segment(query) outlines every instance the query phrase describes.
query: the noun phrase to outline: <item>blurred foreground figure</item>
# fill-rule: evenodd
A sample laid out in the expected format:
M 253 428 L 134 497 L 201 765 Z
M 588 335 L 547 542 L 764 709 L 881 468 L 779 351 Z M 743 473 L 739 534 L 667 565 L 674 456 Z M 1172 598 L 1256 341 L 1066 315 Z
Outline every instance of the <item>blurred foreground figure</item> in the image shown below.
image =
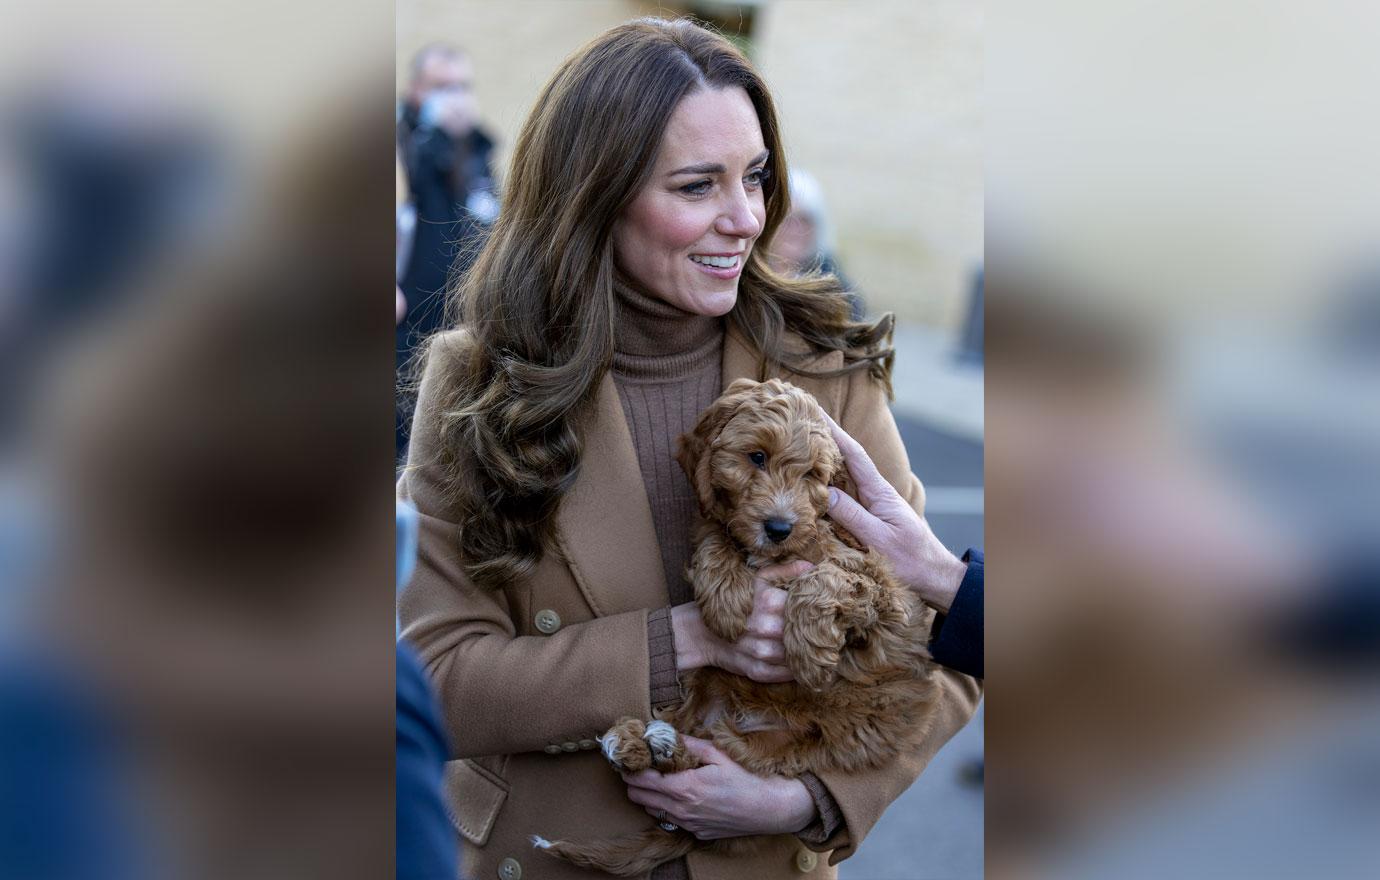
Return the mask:
M 0 740 L 0 849 L 5 877 L 380 877 L 391 873 L 394 768 L 387 624 L 392 550 L 381 502 L 391 491 L 386 435 L 377 429 L 377 414 L 392 398 L 391 374 L 378 369 L 389 322 L 377 292 L 388 283 L 387 182 L 368 170 L 393 137 L 387 124 L 372 131 L 335 109 L 258 156 L 260 176 L 235 178 L 235 204 L 218 206 L 241 222 L 188 242 L 185 223 L 104 230 L 78 220 L 83 232 L 19 250 L 35 255 L 72 248 L 72 262 L 34 260 L 60 272 L 33 274 L 30 314 L 83 314 L 80 335 L 39 333 L 57 321 L 26 320 L 12 335 L 30 343 L 22 397 L 34 406 L 9 423 L 5 489 L 27 478 L 21 512 L 7 524 L 32 535 L 16 545 L 33 553 L 22 603 L 6 601 Z M 72 198 L 108 223 L 119 204 L 145 205 L 180 174 L 166 152 L 133 178 L 84 172 L 57 176 L 90 192 L 127 180 L 128 200 Z M 62 291 L 79 291 L 84 307 L 60 310 Z M 6 557 L 0 577 L 8 601 L 15 571 Z M 87 135 L 65 146 L 85 154 L 100 143 Z M 19 182 L 36 190 L 45 178 L 26 173 Z M 127 226 L 153 209 L 119 214 Z M 380 87 L 373 96 L 360 106 L 389 101 Z M 135 142 L 155 131 L 134 126 Z
M 149 267 L 205 229 L 204 199 L 215 187 L 214 151 L 195 118 L 144 76 L 117 63 L 90 56 L 19 96 L 4 96 L 5 117 L 12 126 L 0 132 L 0 444 L 0 719 L 0 876 L 34 878 L 136 877 L 149 870 L 149 829 L 126 808 L 135 790 L 129 775 L 127 743 L 117 709 L 65 647 L 34 618 L 51 612 L 54 567 L 71 549 L 52 494 L 55 487 L 33 435 L 33 418 L 52 387 L 48 375 L 103 322 L 120 319 Z
M 1380 816 L 1380 790 L 1342 804 L 1348 817 L 1301 807 L 1301 816 L 1266 810 L 1262 790 L 1288 802 L 1327 797 L 1330 787 L 1299 773 L 1286 780 L 1276 769 L 1318 759 L 1313 734 L 1349 743 L 1359 771 L 1380 752 L 1357 748 L 1344 697 L 1364 656 L 1357 646 L 1378 643 L 1375 569 L 1309 529 L 1297 514 L 1307 506 L 1304 488 L 1295 484 L 1288 507 L 1261 508 L 1238 472 L 1271 438 L 1258 431 L 1223 446 L 1222 424 L 1177 424 L 1166 388 L 1165 340 L 1083 301 L 1033 287 L 1029 276 L 1004 283 L 990 301 L 989 396 L 988 539 L 1003 550 L 986 649 L 1004 719 L 988 728 L 988 868 L 994 876 L 1217 876 L 1229 866 L 1253 865 L 1247 876 L 1289 864 L 1300 870 L 1320 856 L 1296 834 L 1330 841 L 1359 816 Z M 1161 842 L 1172 836 L 1180 842 L 1169 856 Z M 1209 376 L 1193 374 L 1192 384 L 1199 392 Z

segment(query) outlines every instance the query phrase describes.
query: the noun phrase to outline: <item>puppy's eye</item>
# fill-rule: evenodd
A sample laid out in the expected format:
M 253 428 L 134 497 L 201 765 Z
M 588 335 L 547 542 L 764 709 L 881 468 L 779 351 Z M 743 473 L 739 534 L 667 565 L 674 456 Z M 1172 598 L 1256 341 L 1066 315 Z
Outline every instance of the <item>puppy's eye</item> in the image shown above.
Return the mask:
M 760 451 L 755 451 L 748 454 L 750 460 L 757 468 L 762 469 L 765 467 L 766 461 L 766 456 L 764 452 Z

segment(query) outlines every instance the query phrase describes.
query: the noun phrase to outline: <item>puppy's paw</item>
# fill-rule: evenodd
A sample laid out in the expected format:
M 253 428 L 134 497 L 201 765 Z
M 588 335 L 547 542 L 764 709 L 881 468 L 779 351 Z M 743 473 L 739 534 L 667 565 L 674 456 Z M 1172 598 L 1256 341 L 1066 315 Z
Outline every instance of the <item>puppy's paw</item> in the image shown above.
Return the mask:
M 599 739 L 603 753 L 615 770 L 627 773 L 635 773 L 652 766 L 652 751 L 646 739 L 647 727 L 641 720 L 630 717 L 619 721 Z M 663 724 L 663 722 L 652 722 L 652 724 Z
M 697 597 L 703 623 L 715 636 L 730 643 L 735 642 L 744 635 L 753 606 L 754 595 L 750 580 L 745 588 L 728 587 L 711 593 L 704 593 Z
M 673 763 L 680 745 L 679 735 L 673 726 L 663 721 L 655 720 L 647 723 L 645 731 L 645 739 L 652 757 L 652 762 L 658 769 L 662 769 Z
M 838 678 L 836 671 L 845 642 L 845 633 L 840 624 L 841 605 L 835 580 L 825 565 L 801 578 L 788 597 L 783 630 L 783 642 L 787 663 L 797 682 L 812 690 L 820 691 Z
M 689 573 L 702 620 L 707 628 L 716 636 L 728 642 L 735 642 L 746 632 L 748 619 L 753 609 L 754 595 L 754 572 L 735 561 L 714 564 L 707 563 L 693 566 Z
M 798 683 L 813 691 L 819 692 L 836 680 L 838 675 L 836 670 L 840 654 L 836 651 L 822 650 L 814 646 L 800 652 L 788 652 L 788 665 Z

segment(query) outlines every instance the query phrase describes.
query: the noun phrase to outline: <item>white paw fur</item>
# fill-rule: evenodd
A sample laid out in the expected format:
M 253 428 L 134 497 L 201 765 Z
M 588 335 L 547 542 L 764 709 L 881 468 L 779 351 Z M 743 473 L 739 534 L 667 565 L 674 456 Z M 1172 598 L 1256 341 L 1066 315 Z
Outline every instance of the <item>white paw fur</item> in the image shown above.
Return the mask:
M 612 764 L 617 765 L 614 754 L 618 747 L 619 743 L 617 735 L 609 733 L 598 738 L 603 753 L 608 761 Z
M 663 721 L 652 721 L 647 724 L 644 738 L 655 757 L 661 760 L 669 759 L 674 752 L 678 741 L 678 734 L 673 726 Z

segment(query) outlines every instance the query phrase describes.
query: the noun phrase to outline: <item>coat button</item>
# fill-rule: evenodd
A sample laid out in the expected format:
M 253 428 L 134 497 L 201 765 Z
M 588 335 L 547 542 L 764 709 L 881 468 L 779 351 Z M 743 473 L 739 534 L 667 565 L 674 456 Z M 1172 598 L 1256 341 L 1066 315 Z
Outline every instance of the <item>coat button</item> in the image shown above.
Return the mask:
M 545 747 L 544 750 L 547 754 L 558 754 L 562 753 L 562 748 L 558 745 L 553 744 Z
M 544 609 L 537 612 L 535 619 L 535 624 L 538 630 L 544 634 L 550 635 L 556 632 L 561 627 L 561 619 L 556 611 L 549 609 Z
M 522 876 L 522 869 L 520 863 L 515 859 L 510 857 L 502 860 L 499 865 L 497 872 L 501 880 L 519 880 Z
M 575 742 L 569 741 L 561 744 L 561 749 L 567 752 L 574 752 L 578 750 L 580 746 Z
M 598 743 L 591 739 L 583 739 L 578 742 L 581 750 L 591 750 L 597 747 Z
M 808 873 L 814 870 L 818 862 L 818 858 L 816 853 L 807 849 L 803 849 L 797 852 L 796 861 L 796 868 L 803 873 Z

